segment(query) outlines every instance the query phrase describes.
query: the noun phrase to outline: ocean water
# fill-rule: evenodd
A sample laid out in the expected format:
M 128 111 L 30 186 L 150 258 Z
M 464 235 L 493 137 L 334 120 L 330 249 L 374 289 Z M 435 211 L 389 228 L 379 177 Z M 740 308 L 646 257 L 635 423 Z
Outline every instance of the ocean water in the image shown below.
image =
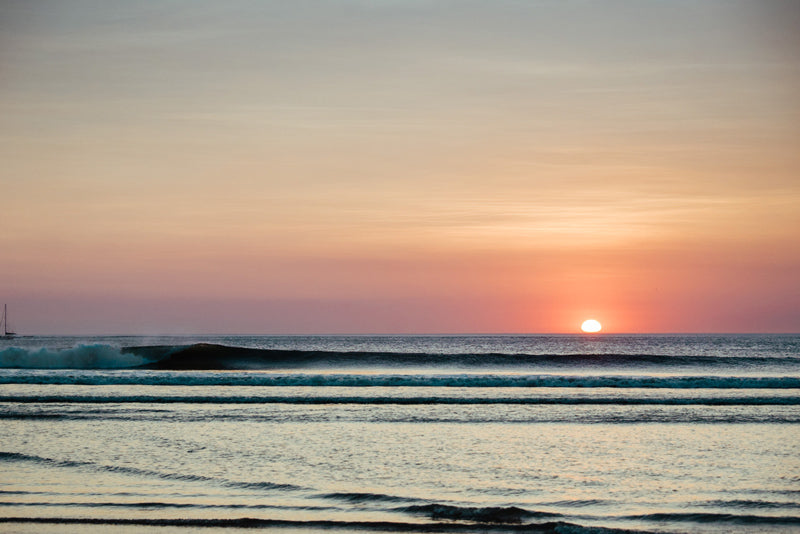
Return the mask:
M 0 341 L 0 532 L 153 532 L 251 532 L 253 528 L 286 532 L 619 532 L 783 533 L 800 531 L 800 335 L 564 335 L 560 336 L 227 336 L 142 338 L 132 337 L 25 337 Z

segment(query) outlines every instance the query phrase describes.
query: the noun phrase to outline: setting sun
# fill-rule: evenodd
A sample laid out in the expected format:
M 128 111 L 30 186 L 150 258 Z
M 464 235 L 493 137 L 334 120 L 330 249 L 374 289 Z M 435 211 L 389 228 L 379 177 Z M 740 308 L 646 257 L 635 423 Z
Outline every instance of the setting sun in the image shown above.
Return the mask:
M 600 322 L 596 320 L 592 319 L 588 319 L 583 322 L 581 326 L 581 331 L 588 333 L 592 333 L 601 332 L 602 326 Z

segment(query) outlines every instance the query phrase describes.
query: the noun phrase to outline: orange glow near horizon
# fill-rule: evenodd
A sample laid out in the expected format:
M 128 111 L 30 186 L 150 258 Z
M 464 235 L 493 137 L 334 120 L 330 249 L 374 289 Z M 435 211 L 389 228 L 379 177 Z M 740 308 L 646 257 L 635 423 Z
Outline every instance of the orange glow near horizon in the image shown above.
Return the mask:
M 320 1 L 311 12 L 291 3 L 223 4 L 200 0 L 152 9 L 136 2 L 86 7 L 0 3 L 2 34 L 0 101 L 1 214 L 0 299 L 9 303 L 20 330 L 35 333 L 219 332 L 224 333 L 569 333 L 587 317 L 602 317 L 603 332 L 783 332 L 800 330 L 800 198 L 797 115 L 800 74 L 794 8 L 710 0 L 691 7 L 669 3 L 589 5 L 579 15 L 567 3 L 481 2 L 454 13 L 432 2 L 362 4 Z M 561 27 L 575 28 L 565 40 Z

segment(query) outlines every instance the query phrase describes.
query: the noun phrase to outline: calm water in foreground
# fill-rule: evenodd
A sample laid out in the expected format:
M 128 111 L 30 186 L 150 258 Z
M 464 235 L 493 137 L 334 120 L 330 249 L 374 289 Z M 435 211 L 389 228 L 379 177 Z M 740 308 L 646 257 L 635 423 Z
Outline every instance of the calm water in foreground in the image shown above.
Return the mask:
M 0 343 L 0 532 L 147 532 L 230 532 L 257 527 L 290 532 L 327 531 L 480 532 L 604 532 L 595 528 L 658 532 L 800 532 L 800 336 L 566 336 L 340 337 L 20 338 Z

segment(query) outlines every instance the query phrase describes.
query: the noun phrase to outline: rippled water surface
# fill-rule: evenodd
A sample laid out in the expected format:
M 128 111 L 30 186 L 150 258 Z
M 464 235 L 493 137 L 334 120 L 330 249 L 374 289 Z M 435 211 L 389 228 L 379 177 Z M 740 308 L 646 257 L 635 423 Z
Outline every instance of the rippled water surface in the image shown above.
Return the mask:
M 253 526 L 283 530 L 478 531 L 584 532 L 591 527 L 666 532 L 793 532 L 800 529 L 800 364 L 797 336 L 544 336 L 486 337 L 296 338 L 54 338 L 17 340 L 0 346 L 0 519 L 0 530 L 14 532 L 123 530 L 218 528 L 229 532 Z M 171 347 L 145 353 L 127 347 Z M 226 370 L 207 368 L 224 362 Z M 203 360 L 202 369 L 186 368 Z M 258 350 L 242 354 L 236 347 Z

